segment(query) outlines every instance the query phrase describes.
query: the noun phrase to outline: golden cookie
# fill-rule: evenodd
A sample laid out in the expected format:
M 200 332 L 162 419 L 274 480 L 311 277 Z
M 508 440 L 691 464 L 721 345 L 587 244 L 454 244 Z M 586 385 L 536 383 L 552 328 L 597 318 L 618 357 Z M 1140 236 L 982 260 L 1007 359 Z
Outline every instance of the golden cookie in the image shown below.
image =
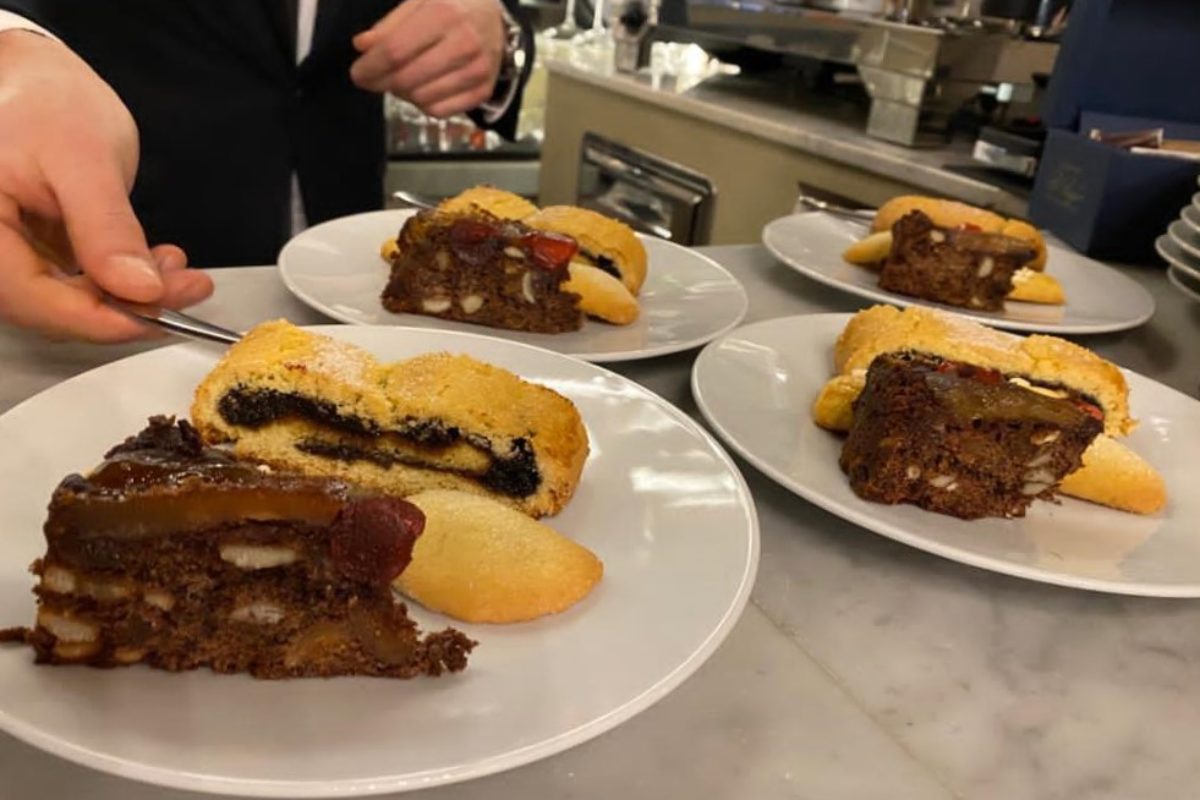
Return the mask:
M 425 513 L 425 527 L 414 548 L 411 563 L 394 583 L 402 593 L 429 608 L 468 623 L 509 623 L 529 620 L 566 610 L 587 595 L 603 576 L 603 564 L 592 552 L 549 527 L 486 497 L 454 491 L 427 491 L 406 498 Z
M 971 225 L 986 233 L 999 233 L 1006 222 L 1005 218 L 990 211 L 960 202 L 925 196 L 905 195 L 893 198 L 879 207 L 872 225 L 872 231 L 890 230 L 897 221 L 914 210 L 919 210 L 928 215 L 938 227 L 953 228 L 965 225 Z
M 611 323 L 622 325 L 631 323 L 637 319 L 639 312 L 638 302 L 622 282 L 615 277 L 595 267 L 578 262 L 571 262 L 569 266 L 569 279 L 561 284 L 560 290 L 580 295 L 579 308 L 590 315 Z
M 399 252 L 399 249 L 396 236 L 384 241 L 380 249 L 380 255 L 383 260 L 390 264 Z
M 440 203 L 438 209 L 449 214 L 469 212 L 474 208 L 481 209 L 501 219 L 520 220 L 538 211 L 535 205 L 517 194 L 488 185 L 481 185 L 466 190 L 459 194 Z
M 580 247 L 579 257 L 587 262 L 616 275 L 634 296 L 638 295 L 647 275 L 648 257 L 645 247 L 632 228 L 619 221 L 589 209 L 567 206 L 550 206 L 522 221 L 533 228 L 564 234 L 575 239 Z
M 1013 275 L 1013 287 L 1006 299 L 1052 305 L 1061 305 L 1065 303 L 1065 295 L 1061 284 L 1052 276 L 1043 272 L 1036 272 L 1028 268 L 1022 268 Z
M 843 259 L 851 263 L 862 266 L 876 267 L 886 260 L 892 247 L 892 233 L 889 229 L 873 233 L 853 244 L 843 252 Z

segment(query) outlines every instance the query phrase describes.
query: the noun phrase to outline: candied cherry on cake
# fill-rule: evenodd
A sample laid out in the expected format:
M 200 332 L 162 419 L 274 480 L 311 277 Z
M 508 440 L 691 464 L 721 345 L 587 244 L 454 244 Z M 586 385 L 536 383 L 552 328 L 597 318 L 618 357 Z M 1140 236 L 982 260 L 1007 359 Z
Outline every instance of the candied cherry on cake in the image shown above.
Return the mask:
M 530 254 L 536 266 L 548 271 L 555 271 L 565 268 L 571 259 L 578 251 L 578 244 L 573 238 L 559 234 L 547 232 L 531 232 L 522 237 L 522 243 Z
M 424 527 L 425 519 L 420 509 L 408 502 L 396 498 L 370 497 L 349 501 L 333 525 L 330 547 L 330 553 L 334 565 L 341 574 L 351 579 L 376 584 L 386 584 L 401 574 L 410 562 L 413 548 Z
M 454 244 L 475 245 L 483 242 L 496 235 L 496 226 L 487 222 L 476 219 L 464 217 L 455 221 L 450 229 L 450 239 Z
M 1103 422 L 1104 416 L 1100 408 L 1093 404 L 1085 401 L 1077 400 L 1076 399 L 1075 404 L 1079 409 L 1093 418 Z

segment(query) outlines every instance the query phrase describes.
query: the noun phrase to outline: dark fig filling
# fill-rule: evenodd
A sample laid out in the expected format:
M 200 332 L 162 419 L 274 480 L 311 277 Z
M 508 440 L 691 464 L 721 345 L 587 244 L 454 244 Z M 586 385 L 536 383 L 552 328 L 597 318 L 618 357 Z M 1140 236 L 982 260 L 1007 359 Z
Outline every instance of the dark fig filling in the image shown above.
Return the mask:
M 532 445 L 525 437 L 512 440 L 509 454 L 497 455 L 483 437 L 464 433 L 458 428 L 437 419 L 407 419 L 402 428 L 384 431 L 373 422 L 338 412 L 333 404 L 300 395 L 273 390 L 238 387 L 226 393 L 218 402 L 218 411 L 228 424 L 256 429 L 280 419 L 301 418 L 340 432 L 370 439 L 395 436 L 432 451 L 462 442 L 485 454 L 490 463 L 482 473 L 449 469 L 437 463 L 436 453 L 420 454 L 373 446 L 370 442 L 330 441 L 313 437 L 297 443 L 296 448 L 312 455 L 349 462 L 367 461 L 383 468 L 402 465 L 439 469 L 475 479 L 491 490 L 512 497 L 524 497 L 534 494 L 540 485 L 541 479 Z
M 527 440 L 518 438 L 513 445 L 514 455 L 504 458 L 493 456 L 489 466 L 484 473 L 470 473 L 463 470 L 443 470 L 477 480 L 488 488 L 501 494 L 514 497 L 525 497 L 535 493 L 540 483 L 540 475 L 532 449 Z M 429 466 L 420 459 L 407 454 L 343 442 L 330 442 L 315 438 L 308 438 L 297 443 L 297 449 L 315 456 L 348 462 L 366 461 L 386 469 L 396 465 Z
M 606 256 L 593 253 L 582 249 L 579 254 L 583 259 L 605 272 L 618 279 L 622 277 L 620 271 L 613 260 Z

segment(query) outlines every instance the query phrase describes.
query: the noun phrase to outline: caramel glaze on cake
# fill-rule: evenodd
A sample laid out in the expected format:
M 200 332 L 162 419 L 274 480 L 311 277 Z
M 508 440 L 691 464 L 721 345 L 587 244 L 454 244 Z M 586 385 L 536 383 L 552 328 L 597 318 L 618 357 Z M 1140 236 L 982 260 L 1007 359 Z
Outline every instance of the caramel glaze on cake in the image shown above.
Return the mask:
M 281 473 L 203 446 L 190 424 L 157 416 L 144 431 L 111 450 L 92 474 L 67 476 L 54 492 L 44 530 L 48 551 L 31 568 L 39 577 L 36 627 L 0 632 L 0 640 L 28 642 L 40 663 L 82 663 L 103 668 L 138 663 L 173 671 L 207 667 L 219 672 L 246 672 L 260 678 L 349 675 L 408 677 L 462 670 L 475 643 L 453 628 L 422 636 L 389 585 L 406 568 L 425 521 L 419 509 L 403 500 L 355 493 L 340 481 Z
M 856 494 L 865 499 L 885 503 L 914 503 L 922 508 L 967 519 L 991 516 L 1020 517 L 1035 498 L 1051 499 L 1064 476 L 1080 467 L 1083 452 L 1103 428 L 1101 412 L 1092 400 L 1070 389 L 1025 388 L 996 371 L 914 352 L 889 352 L 876 357 L 869 367 L 865 387 L 854 404 L 854 419 L 839 462 Z
M 534 230 L 514 220 L 501 220 L 480 209 L 464 214 L 450 214 L 434 210 L 422 211 L 406 221 L 398 237 L 389 280 L 382 295 L 382 303 L 389 311 L 414 313 L 511 330 L 551 333 L 579 330 L 585 318 L 577 295 L 561 288 L 568 275 L 568 264 L 579 248 L 573 239 L 560 234 Z
M 937 227 L 922 211 L 913 211 L 896 222 L 892 229 L 894 241 L 880 276 L 880 288 L 887 290 L 957 306 L 983 310 L 1002 310 L 1006 296 L 1012 291 L 1014 273 L 1035 258 L 1036 250 L 1027 242 L 1004 235 L 964 229 L 946 229 Z

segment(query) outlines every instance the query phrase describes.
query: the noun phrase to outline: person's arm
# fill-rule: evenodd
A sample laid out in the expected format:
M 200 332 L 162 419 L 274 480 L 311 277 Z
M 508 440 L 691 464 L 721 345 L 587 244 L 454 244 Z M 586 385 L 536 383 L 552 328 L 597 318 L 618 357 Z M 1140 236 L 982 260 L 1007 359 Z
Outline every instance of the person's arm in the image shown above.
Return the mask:
M 515 84 L 496 85 L 504 62 L 507 33 L 505 10 L 517 20 L 521 19 L 516 0 L 457 0 L 406 0 L 372 27 L 354 37 L 354 45 L 362 54 L 351 68 L 351 77 L 360 88 L 393 94 L 412 103 L 431 116 L 442 117 L 471 111 L 476 120 L 510 137 L 515 129 L 522 87 L 532 64 L 532 36 L 528 25 L 520 21 L 522 41 L 526 55 L 515 74 Z
M 127 198 L 138 164 L 137 130 L 131 115 L 111 88 L 64 44 L 30 29 L 27 23 L 0 31 L 0 164 L 0 319 L 53 335 L 103 341 L 119 341 L 144 336 L 147 329 L 101 302 L 103 291 L 129 301 L 179 307 L 200 301 L 211 292 L 211 281 L 202 274 L 185 271 L 186 255 L 171 244 L 150 249 Z M 18 9 L 23 12 L 34 5 L 31 1 Z M 16 10 L 9 1 L 4 10 Z

